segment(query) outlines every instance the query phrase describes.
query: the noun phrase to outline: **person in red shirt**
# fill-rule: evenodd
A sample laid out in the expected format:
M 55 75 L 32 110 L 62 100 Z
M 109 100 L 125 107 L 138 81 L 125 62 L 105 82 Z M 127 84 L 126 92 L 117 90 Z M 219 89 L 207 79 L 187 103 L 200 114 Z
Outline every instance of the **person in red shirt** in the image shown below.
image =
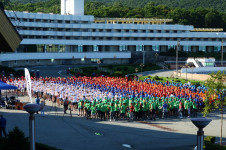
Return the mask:
M 130 116 L 129 121 L 133 121 L 134 115 L 133 116 L 134 108 L 133 102 L 132 102 L 129 108 L 130 108 L 129 113 L 129 118 Z
M 183 105 L 180 99 L 179 106 L 179 110 L 180 118 L 182 119 L 183 118 L 182 114 L 183 110 Z

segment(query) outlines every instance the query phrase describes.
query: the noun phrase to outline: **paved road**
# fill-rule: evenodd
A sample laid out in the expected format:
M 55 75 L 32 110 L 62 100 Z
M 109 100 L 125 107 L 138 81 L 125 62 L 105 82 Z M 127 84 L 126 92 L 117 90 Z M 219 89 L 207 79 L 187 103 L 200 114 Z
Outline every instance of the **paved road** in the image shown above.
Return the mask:
M 62 108 L 58 108 L 57 111 L 53 110 L 49 111 L 52 106 L 50 102 L 47 102 L 46 112 L 46 116 L 35 115 L 36 119 L 36 137 L 37 141 L 46 144 L 65 150 L 95 149 L 108 150 L 120 150 L 129 149 L 122 146 L 122 144 L 128 144 L 132 146 L 132 149 L 139 150 L 163 150 L 167 149 L 178 150 L 184 149 L 191 150 L 196 143 L 196 134 L 197 128 L 193 125 L 189 119 L 161 119 L 151 122 L 150 121 L 144 122 L 136 122 L 118 121 L 114 122 L 95 120 L 88 120 L 78 117 L 76 112 L 73 111 L 73 116 L 67 115 L 64 116 Z M 7 130 L 10 130 L 17 126 L 24 131 L 26 136 L 28 136 L 28 115 L 26 112 L 18 110 L 9 110 L 1 109 L 0 112 L 8 119 Z M 220 125 L 219 116 L 215 114 L 212 115 L 213 120 L 208 127 L 204 129 L 206 135 L 220 136 Z M 27 101 L 28 98 L 21 98 L 22 100 Z M 100 136 L 94 133 L 100 133 Z M 224 124 L 224 132 L 226 128 Z M 224 136 L 226 138 L 225 133 Z
M 51 77 L 65 77 L 69 76 L 66 71 L 69 68 L 87 66 L 91 66 L 89 65 L 60 65 L 57 65 L 53 66 L 37 66 L 27 67 L 30 71 L 33 70 L 35 71 L 38 70 L 40 71 L 40 75 L 44 77 L 46 76 Z M 156 75 L 162 77 L 170 77 L 173 73 L 174 70 L 156 70 L 152 71 L 148 71 L 141 73 L 136 73 L 140 76 L 142 75 L 147 76 L 149 75 L 154 76 Z M 17 69 L 25 69 L 23 68 L 14 68 Z M 92 66 L 96 66 L 94 63 Z
M 150 75 L 151 76 L 155 76 L 156 75 L 160 77 L 169 77 L 173 74 L 174 70 L 156 70 L 152 71 L 148 71 L 141 73 L 137 73 L 138 76 L 149 76 Z

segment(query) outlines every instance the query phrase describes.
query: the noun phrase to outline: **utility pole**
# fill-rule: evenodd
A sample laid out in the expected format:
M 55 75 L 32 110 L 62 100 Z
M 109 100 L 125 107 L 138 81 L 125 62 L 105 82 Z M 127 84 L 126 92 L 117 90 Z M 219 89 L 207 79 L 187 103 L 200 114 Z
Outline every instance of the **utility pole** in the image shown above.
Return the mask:
M 145 64 L 145 51 L 143 49 L 143 64 Z
M 178 78 L 178 52 L 180 44 L 180 41 L 177 41 L 176 55 L 176 75 Z
M 221 66 L 223 66 L 223 47 L 224 49 L 223 44 L 224 44 L 224 40 L 223 38 L 221 42 L 222 44 L 221 57 Z

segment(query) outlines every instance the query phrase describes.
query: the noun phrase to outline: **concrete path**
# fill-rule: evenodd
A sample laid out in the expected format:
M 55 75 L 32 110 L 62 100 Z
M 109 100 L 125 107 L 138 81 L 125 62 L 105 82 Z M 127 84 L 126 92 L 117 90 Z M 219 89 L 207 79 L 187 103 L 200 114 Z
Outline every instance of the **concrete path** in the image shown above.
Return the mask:
M 136 74 L 139 76 L 150 76 L 148 75 L 152 76 L 155 76 L 156 75 L 160 77 L 170 77 L 173 73 L 175 70 L 156 70 L 152 71 L 148 71 L 141 73 L 141 72 Z
M 77 116 L 77 112 L 73 111 L 71 118 L 69 114 L 63 115 L 63 110 L 62 106 L 55 111 L 55 109 L 50 110 L 52 106 L 51 102 L 48 102 L 45 108 L 46 114 L 44 118 L 39 114 L 35 115 L 36 121 L 36 141 L 56 147 L 65 150 L 73 150 L 88 149 L 99 150 L 97 149 L 106 150 L 122 150 L 130 148 L 123 147 L 122 144 L 127 144 L 131 145 L 132 149 L 141 150 L 152 150 L 158 149 L 162 150 L 166 149 L 179 150 L 191 150 L 196 144 L 196 137 L 197 129 L 188 118 L 182 119 L 173 118 L 165 119 L 158 119 L 155 121 L 142 121 L 138 122 L 118 121 L 112 121 L 88 120 Z M 25 111 L 17 110 L 0 109 L 0 113 L 4 115 L 7 119 L 7 131 L 11 130 L 16 126 L 17 126 L 24 131 L 26 136 L 29 136 L 28 125 L 28 115 Z M 212 114 L 213 121 L 204 129 L 206 135 L 216 136 L 219 137 L 220 133 L 220 119 L 218 114 Z M 226 119 L 224 119 L 223 134 L 226 131 Z M 21 101 L 28 101 L 28 97 L 21 97 Z M 224 138 L 226 138 L 226 134 L 224 134 Z

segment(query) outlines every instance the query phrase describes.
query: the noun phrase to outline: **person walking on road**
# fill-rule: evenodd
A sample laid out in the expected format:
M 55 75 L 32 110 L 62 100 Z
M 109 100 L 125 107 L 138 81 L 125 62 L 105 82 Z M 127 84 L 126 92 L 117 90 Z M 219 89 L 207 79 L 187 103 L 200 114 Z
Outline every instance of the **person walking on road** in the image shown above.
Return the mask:
M 45 102 L 43 101 L 41 101 L 40 106 L 40 111 L 42 116 L 44 117 L 44 112 Z
M 5 138 L 7 137 L 5 129 L 6 127 L 6 122 L 7 122 L 5 118 L 4 119 L 3 115 L 0 115 L 0 137 L 2 137 L 2 132 L 4 134 Z

